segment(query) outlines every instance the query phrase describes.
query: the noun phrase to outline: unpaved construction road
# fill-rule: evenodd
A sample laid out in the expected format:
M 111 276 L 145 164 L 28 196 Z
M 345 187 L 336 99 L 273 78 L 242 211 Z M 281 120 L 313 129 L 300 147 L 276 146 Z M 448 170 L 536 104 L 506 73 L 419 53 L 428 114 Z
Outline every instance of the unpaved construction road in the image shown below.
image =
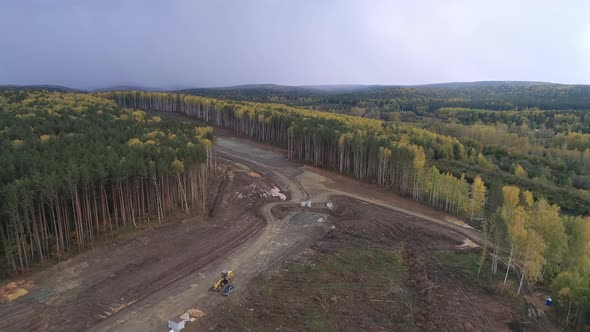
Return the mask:
M 227 136 L 222 132 L 215 146 L 218 165 L 226 170 L 226 177 L 211 217 L 198 217 L 139 232 L 130 239 L 90 251 L 28 277 L 32 284 L 29 293 L 11 302 L 0 303 L 0 331 L 166 331 L 167 320 L 192 308 L 198 308 L 206 313 L 228 299 L 207 290 L 221 271 L 231 269 L 236 273 L 236 297 L 258 274 L 269 275 L 281 265 L 321 239 L 331 227 L 330 223 L 317 221 L 335 217 L 325 206 L 325 202 L 335 200 L 339 204 L 376 206 L 364 210 L 365 215 L 358 221 L 371 220 L 386 224 L 389 217 L 399 223 L 406 219 L 432 234 L 443 233 L 450 245 L 459 245 L 467 238 L 480 243 L 477 231 L 449 222 L 450 216 L 372 186 L 362 184 L 349 178 L 289 161 L 283 151 L 244 139 Z M 484 316 L 481 321 L 484 328 L 489 321 L 485 318 L 487 306 L 473 312 Z M 308 199 L 312 201 L 312 209 L 301 208 L 298 203 Z M 284 213 L 278 217 L 270 209 L 286 206 Z M 409 255 L 424 255 L 423 249 Z M 397 228 L 396 232 L 403 232 L 404 228 Z M 378 218 L 370 215 L 378 212 Z

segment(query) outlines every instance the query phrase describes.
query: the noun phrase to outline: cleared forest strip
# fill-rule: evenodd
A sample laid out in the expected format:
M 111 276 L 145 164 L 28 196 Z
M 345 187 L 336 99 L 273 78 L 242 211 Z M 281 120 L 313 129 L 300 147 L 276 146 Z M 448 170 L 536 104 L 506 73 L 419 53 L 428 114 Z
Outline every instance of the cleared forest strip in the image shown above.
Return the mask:
M 463 173 L 459 178 L 449 172 L 444 173 L 429 164 L 429 160 L 460 160 L 465 157 L 465 147 L 457 139 L 398 123 L 384 123 L 379 121 L 289 107 L 285 105 L 222 101 L 206 98 L 169 93 L 115 92 L 104 96 L 114 99 L 123 106 L 185 114 L 218 127 L 230 129 L 238 134 L 287 149 L 287 159 L 300 161 L 314 166 L 337 171 L 365 182 L 373 183 L 444 211 L 471 219 L 485 217 L 483 225 L 485 242 L 492 241 L 493 245 L 485 246 L 480 267 L 485 264 L 487 249 L 493 249 L 491 274 L 498 274 L 498 266 L 505 258 L 504 252 L 509 251 L 504 286 L 512 269 L 518 277 L 518 294 L 526 283 L 532 285 L 541 281 L 547 283 L 557 280 L 552 286 L 566 292 L 573 287 L 577 296 L 586 292 L 588 280 L 578 276 L 586 274 L 590 255 L 588 217 L 570 217 L 562 215 L 560 206 L 549 204 L 541 194 L 496 182 L 490 205 L 487 201 L 487 189 L 482 178 L 477 174 L 470 185 Z M 491 163 L 480 153 L 471 158 L 484 168 Z M 585 301 L 577 302 L 578 307 L 583 306 Z M 580 227 L 588 229 L 583 231 L 573 230 Z M 577 279 L 585 281 L 576 284 Z
M 166 112 L 182 113 L 218 127 L 231 129 L 238 134 L 285 148 L 289 159 L 302 161 L 310 165 L 338 171 L 364 181 L 375 183 L 401 194 L 451 213 L 470 217 L 482 215 L 485 204 L 485 196 L 481 192 L 485 187 L 478 188 L 476 193 L 463 176 L 459 178 L 447 173 L 442 173 L 435 167 L 428 166 L 424 148 L 411 142 L 414 135 L 419 135 L 429 142 L 425 144 L 441 153 L 453 153 L 453 146 L 461 144 L 455 139 L 410 127 L 386 124 L 381 121 L 294 108 L 285 105 L 230 102 L 179 94 L 134 92 L 114 92 L 99 95 L 114 99 L 123 106 Z

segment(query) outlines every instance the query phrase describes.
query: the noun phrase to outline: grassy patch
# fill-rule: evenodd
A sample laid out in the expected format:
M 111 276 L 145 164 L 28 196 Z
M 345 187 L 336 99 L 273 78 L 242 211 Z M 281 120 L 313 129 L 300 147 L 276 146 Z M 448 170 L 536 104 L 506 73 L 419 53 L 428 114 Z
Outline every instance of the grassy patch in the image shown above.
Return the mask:
M 452 267 L 456 268 L 460 270 L 464 273 L 474 278 L 477 278 L 478 270 L 480 265 L 481 257 L 481 253 L 464 253 L 449 251 L 443 251 L 439 252 L 439 256 L 445 263 Z M 490 276 L 490 265 L 485 261 L 481 268 L 480 276 Z
M 414 307 L 411 291 L 407 284 L 409 274 L 402 262 L 400 252 L 392 250 L 357 248 L 348 248 L 328 253 L 312 253 L 287 266 L 283 272 L 266 281 L 261 280 L 251 300 L 242 307 L 251 309 L 232 310 L 231 317 L 221 320 L 220 329 L 242 329 L 246 327 L 259 331 L 290 330 L 328 331 L 347 330 L 415 330 L 413 311 Z
M 476 285 L 497 297 L 496 299 L 513 308 L 525 317 L 527 313 L 527 309 L 526 302 L 523 297 L 516 294 L 517 280 L 512 272 L 504 291 L 502 288 L 505 270 L 500 266 L 496 275 L 491 275 L 491 261 L 485 260 L 483 264 L 478 279 L 478 271 L 481 258 L 481 253 L 468 252 L 470 253 L 447 251 L 437 253 L 446 266 L 457 269 L 462 279 L 468 284 Z
M 320 332 L 326 331 L 330 331 L 329 326 L 330 328 L 329 321 L 324 319 L 320 317 L 313 317 L 307 322 L 306 323 L 306 329 L 312 331 L 316 331 Z
M 498 273 L 494 276 L 491 275 L 491 262 L 487 259 L 484 261 L 478 279 L 478 273 L 481 257 L 481 253 L 475 253 L 473 252 L 467 253 L 448 251 L 443 251 L 438 253 L 438 255 L 444 263 L 446 265 L 460 271 L 466 280 L 476 282 L 482 286 L 488 287 L 492 289 L 498 289 L 498 285 L 503 281 L 505 270 L 503 266 L 499 265 Z M 511 278 L 515 276 L 511 272 L 508 284 L 506 287 L 506 291 L 503 292 L 503 297 L 506 299 L 511 292 L 507 290 L 517 287 L 513 284 L 518 280 Z

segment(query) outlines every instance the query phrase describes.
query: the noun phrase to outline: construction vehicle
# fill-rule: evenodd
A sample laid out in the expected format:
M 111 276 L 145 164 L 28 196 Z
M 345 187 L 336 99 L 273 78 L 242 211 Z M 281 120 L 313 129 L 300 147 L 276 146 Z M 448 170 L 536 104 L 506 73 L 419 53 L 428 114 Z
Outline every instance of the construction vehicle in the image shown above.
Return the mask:
M 232 284 L 228 284 L 223 290 L 222 296 L 228 296 L 232 293 L 235 288 Z
M 211 291 L 221 291 L 224 287 L 230 283 L 234 276 L 233 271 L 224 271 L 220 273 L 222 274 L 221 275 L 212 286 L 210 290 Z

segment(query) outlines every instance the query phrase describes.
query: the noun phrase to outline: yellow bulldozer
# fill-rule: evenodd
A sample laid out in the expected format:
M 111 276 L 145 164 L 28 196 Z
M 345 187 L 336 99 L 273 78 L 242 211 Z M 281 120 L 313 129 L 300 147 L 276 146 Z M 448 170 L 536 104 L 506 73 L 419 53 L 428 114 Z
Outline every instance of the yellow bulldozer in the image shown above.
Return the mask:
M 233 271 L 225 271 L 221 272 L 221 275 L 212 286 L 209 291 L 221 291 L 224 287 L 224 286 L 228 285 L 233 278 L 234 276 Z

